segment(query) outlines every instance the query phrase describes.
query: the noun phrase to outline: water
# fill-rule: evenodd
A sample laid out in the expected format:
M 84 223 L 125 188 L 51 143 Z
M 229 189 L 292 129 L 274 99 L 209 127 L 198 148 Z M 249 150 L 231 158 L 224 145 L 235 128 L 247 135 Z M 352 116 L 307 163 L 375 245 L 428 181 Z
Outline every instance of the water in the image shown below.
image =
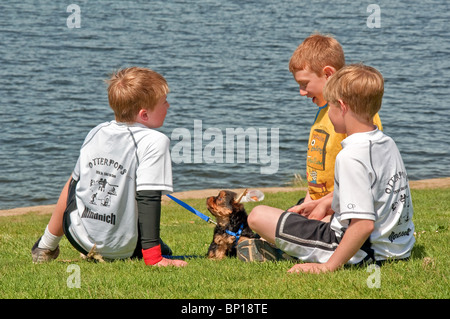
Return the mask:
M 450 176 L 450 148 L 447 141 L 450 131 L 448 123 L 450 75 L 450 42 L 449 37 L 450 5 L 448 1 L 409 1 L 402 4 L 391 1 L 379 1 L 381 23 L 380 28 L 368 28 L 367 22 L 369 2 L 347 1 L 165 1 L 72 1 L 81 8 L 81 28 L 68 28 L 66 21 L 70 14 L 66 10 L 71 1 L 4 1 L 0 5 L 0 209 L 55 203 L 64 183 L 70 175 L 76 161 L 79 148 L 87 132 L 97 124 L 113 118 L 107 102 L 106 87 L 103 81 L 114 69 L 135 65 L 152 68 L 165 76 L 171 89 L 168 99 L 171 105 L 164 127 L 159 129 L 170 137 L 176 128 L 183 128 L 191 133 L 193 146 L 195 121 L 201 121 L 202 131 L 217 129 L 225 136 L 226 128 L 279 128 L 279 167 L 275 174 L 263 175 L 260 168 L 267 167 L 258 156 L 256 163 L 234 161 L 221 163 L 173 163 L 175 191 L 209 188 L 284 186 L 291 181 L 295 173 L 304 174 L 308 132 L 314 118 L 316 106 L 298 94 L 298 88 L 287 68 L 291 54 L 304 38 L 315 31 L 333 34 L 343 45 L 348 63 L 362 62 L 375 67 L 383 73 L 386 83 L 384 102 L 380 115 L 386 132 L 397 141 L 411 180 Z M 210 141 L 205 138 L 200 146 L 204 148 Z M 180 141 L 172 140 L 171 149 Z

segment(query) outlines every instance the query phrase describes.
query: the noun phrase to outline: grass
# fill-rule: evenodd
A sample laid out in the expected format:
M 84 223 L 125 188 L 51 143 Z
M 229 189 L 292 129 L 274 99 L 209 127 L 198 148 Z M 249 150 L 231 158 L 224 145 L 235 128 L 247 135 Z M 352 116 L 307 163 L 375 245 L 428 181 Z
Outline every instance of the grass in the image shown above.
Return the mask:
M 345 268 L 336 272 L 318 275 L 306 274 L 288 274 L 287 270 L 294 264 L 287 261 L 259 263 L 244 263 L 235 258 L 230 258 L 220 261 L 212 261 L 204 258 L 212 236 L 213 225 L 209 224 L 172 202 L 163 206 L 161 232 L 163 240 L 170 245 L 175 255 L 191 255 L 199 257 L 188 259 L 188 266 L 180 269 L 171 267 L 167 268 L 149 267 L 139 260 L 118 261 L 110 263 L 94 263 L 80 260 L 79 255 L 65 238 L 61 241 L 61 254 L 56 261 L 46 264 L 35 265 L 31 261 L 30 248 L 42 233 L 49 219 L 49 215 L 39 215 L 32 212 L 27 215 L 0 217 L 0 299 L 117 299 L 262 299 L 299 299 L 312 298 L 327 299 L 332 298 L 355 299 L 446 299 L 450 298 L 449 279 L 450 252 L 449 213 L 450 193 L 448 189 L 436 190 L 414 190 L 412 195 L 415 210 L 416 242 L 411 259 L 406 262 L 393 262 L 380 267 L 380 288 L 370 288 L 368 282 L 372 273 L 366 268 Z M 301 194 L 295 193 L 267 194 L 263 204 L 284 208 L 295 202 Z M 72 264 L 79 267 L 80 288 L 69 288 L 75 273 L 71 270 Z M 206 213 L 205 200 L 187 200 L 189 204 Z M 246 208 L 249 213 L 255 203 L 246 203 Z

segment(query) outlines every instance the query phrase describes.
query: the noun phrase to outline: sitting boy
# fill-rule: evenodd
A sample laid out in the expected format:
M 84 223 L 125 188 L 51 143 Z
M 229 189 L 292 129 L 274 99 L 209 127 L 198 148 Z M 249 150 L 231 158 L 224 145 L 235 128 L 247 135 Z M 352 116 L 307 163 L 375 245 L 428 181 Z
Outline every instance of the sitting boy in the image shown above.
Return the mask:
M 357 264 L 365 262 L 381 262 L 391 259 L 405 259 L 409 257 L 414 244 L 414 225 L 412 221 L 413 210 L 407 174 L 400 154 L 394 141 L 377 128 L 373 122 L 373 116 L 380 110 L 384 88 L 383 76 L 374 68 L 362 65 L 349 65 L 336 72 L 325 84 L 324 95 L 330 106 L 328 114 L 336 132 L 348 135 L 342 142 L 342 151 L 337 155 L 335 167 L 335 187 L 332 203 L 328 210 L 334 212 L 330 222 L 309 219 L 299 214 L 265 206 L 256 206 L 249 215 L 248 222 L 251 228 L 270 243 L 274 244 L 283 251 L 307 263 L 300 263 L 291 268 L 288 272 L 309 272 L 316 273 L 336 270 L 346 264 Z
M 311 99 L 318 108 L 310 133 L 308 144 L 306 166 L 306 179 L 308 183 L 306 196 L 294 206 L 290 210 L 301 214 L 311 219 L 323 219 L 326 212 L 325 207 L 329 207 L 333 197 L 334 181 L 334 168 L 336 155 L 342 150 L 341 143 L 347 135 L 335 132 L 328 116 L 330 107 L 323 95 L 323 88 L 325 84 L 333 74 L 345 65 L 345 58 L 343 49 L 340 43 L 331 36 L 317 33 L 309 36 L 299 45 L 292 55 L 289 64 L 289 69 L 299 86 L 300 95 Z M 374 116 L 374 124 L 382 131 L 382 125 L 377 112 Z
M 90 131 L 82 145 L 77 163 L 71 176 L 62 191 L 54 211 L 44 233 L 32 248 L 32 260 L 36 263 L 51 261 L 59 255 L 59 243 L 64 233 L 72 245 L 85 256 L 93 250 L 104 258 L 109 260 L 129 258 L 134 256 L 142 257 L 147 265 L 168 266 L 186 266 L 186 261 L 163 258 L 163 253 L 170 253 L 170 249 L 160 239 L 161 195 L 173 192 L 171 160 L 169 150 L 169 139 L 161 133 L 152 129 L 162 126 L 169 106 L 166 99 L 169 89 L 166 80 L 160 74 L 145 68 L 132 67 L 117 72 L 109 79 L 108 94 L 109 103 L 115 114 L 115 121 L 102 123 Z

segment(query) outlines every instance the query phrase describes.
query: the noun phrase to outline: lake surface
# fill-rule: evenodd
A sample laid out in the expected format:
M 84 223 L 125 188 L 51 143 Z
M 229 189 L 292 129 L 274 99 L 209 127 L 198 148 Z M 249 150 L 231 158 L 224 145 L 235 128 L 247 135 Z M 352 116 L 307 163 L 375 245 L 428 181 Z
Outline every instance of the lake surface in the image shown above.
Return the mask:
M 80 145 L 88 131 L 98 123 L 114 119 L 108 104 L 104 80 L 115 69 L 136 65 L 150 68 L 164 75 L 171 89 L 168 100 L 171 105 L 164 125 L 160 130 L 171 138 L 175 191 L 209 188 L 288 186 L 296 173 L 304 176 L 308 133 L 317 109 L 311 101 L 299 95 L 298 87 L 288 69 L 288 62 L 294 50 L 307 36 L 316 31 L 332 34 L 342 43 L 348 63 L 363 62 L 380 70 L 385 78 L 385 94 L 380 115 L 386 133 L 397 142 L 411 180 L 450 176 L 450 128 L 448 124 L 450 75 L 450 5 L 448 1 L 374 1 L 379 7 L 379 27 L 369 28 L 376 11 L 367 10 L 371 2 L 361 1 L 73 1 L 80 9 L 79 29 L 68 7 L 72 2 L 48 1 L 8 1 L 0 3 L 0 209 L 55 203 L 76 162 Z M 240 131 L 255 139 L 231 144 L 226 134 Z

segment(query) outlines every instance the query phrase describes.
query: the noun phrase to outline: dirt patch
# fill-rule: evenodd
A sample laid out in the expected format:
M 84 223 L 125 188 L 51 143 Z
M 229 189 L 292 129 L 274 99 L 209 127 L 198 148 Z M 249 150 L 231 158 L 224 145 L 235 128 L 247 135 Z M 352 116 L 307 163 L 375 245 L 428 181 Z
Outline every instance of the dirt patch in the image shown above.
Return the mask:
M 39 215 L 51 214 L 56 206 L 54 205 L 44 205 L 42 206 L 37 206 L 17 208 L 5 210 L 0 210 L 0 217 L 5 216 L 21 215 L 34 212 Z M 450 188 L 450 177 L 443 178 L 424 180 L 410 181 L 410 187 L 413 189 L 422 189 L 445 188 Z M 209 196 L 217 195 L 220 189 L 205 189 L 203 190 L 197 190 L 173 193 L 173 195 L 181 200 L 190 199 L 197 199 L 206 198 Z M 304 191 L 306 188 L 292 187 L 276 187 L 272 188 L 258 188 L 264 193 L 290 192 L 297 191 Z M 238 189 L 231 189 L 238 194 L 242 193 L 245 189 L 242 188 Z M 163 196 L 163 204 L 171 200 L 164 196 Z

